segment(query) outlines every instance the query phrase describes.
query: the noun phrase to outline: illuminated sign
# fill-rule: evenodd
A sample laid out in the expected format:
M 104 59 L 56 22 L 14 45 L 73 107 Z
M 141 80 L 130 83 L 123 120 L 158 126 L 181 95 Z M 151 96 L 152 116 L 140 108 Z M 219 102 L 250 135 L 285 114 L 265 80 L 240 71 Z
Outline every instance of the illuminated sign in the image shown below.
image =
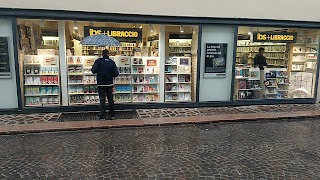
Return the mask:
M 296 42 L 297 38 L 297 33 L 285 32 L 254 32 L 253 35 L 253 42 L 267 42 L 284 43 L 292 43 Z
M 104 34 L 110 37 L 113 37 L 120 41 L 133 41 L 142 40 L 142 31 L 141 29 L 133 28 L 118 28 L 100 27 L 93 27 L 85 26 L 84 29 L 84 37 L 91 36 L 91 35 Z

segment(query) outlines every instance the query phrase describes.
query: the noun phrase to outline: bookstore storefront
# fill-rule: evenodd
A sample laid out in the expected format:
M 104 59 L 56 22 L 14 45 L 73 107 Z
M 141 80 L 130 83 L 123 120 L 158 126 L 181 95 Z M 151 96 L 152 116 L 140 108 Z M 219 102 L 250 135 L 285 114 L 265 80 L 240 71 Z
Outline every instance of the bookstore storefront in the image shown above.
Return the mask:
M 0 35 L 7 38 L 8 59 L 10 67 L 9 71 L 10 77 L 0 79 L 0 85 L 6 84 L 6 88 L 0 89 L 1 94 L 12 93 L 4 100 L 13 104 L 0 102 L 0 109 L 43 110 L 57 111 L 62 110 L 96 110 L 99 102 L 96 84 L 96 77 L 90 70 L 95 60 L 100 56 L 103 49 L 109 49 L 111 57 L 119 68 L 120 75 L 115 79 L 114 92 L 114 99 L 118 108 L 196 107 L 203 106 L 242 105 L 261 104 L 294 103 L 316 103 L 318 80 L 318 57 L 320 37 L 320 25 L 309 28 L 304 28 L 304 23 L 298 25 L 288 24 L 288 28 L 278 24 L 273 27 L 272 22 L 265 26 L 255 27 L 246 21 L 217 23 L 213 20 L 203 25 L 199 22 L 192 20 L 188 23 L 180 24 L 166 19 L 161 21 L 156 18 L 143 23 L 139 20 L 133 23 L 117 20 L 106 22 L 101 19 L 89 21 L 85 18 L 76 20 L 72 18 L 55 20 L 53 17 L 45 19 L 20 17 L 7 18 L 7 34 L 3 33 L 4 27 L 0 31 Z M 122 46 L 96 46 L 84 45 L 80 43 L 82 39 L 94 34 L 104 34 L 116 38 Z
M 238 30 L 238 36 L 236 54 L 236 58 L 234 99 L 238 100 L 247 99 L 292 99 L 315 98 L 317 87 L 318 58 L 320 37 L 320 31 L 315 29 L 291 28 L 276 28 L 254 27 L 244 27 L 240 26 Z
M 63 21 L 32 19 L 17 19 L 18 29 L 18 45 L 20 81 L 22 106 L 27 107 L 77 106 L 99 105 L 99 98 L 96 83 L 96 75 L 91 73 L 91 68 L 95 60 L 101 56 L 102 50 L 109 49 L 110 53 L 110 58 L 114 60 L 121 74 L 115 79 L 114 92 L 114 99 L 117 104 L 165 103 L 186 102 L 194 102 L 196 97 L 197 61 L 196 61 L 198 26 L 166 25 L 152 24 L 122 23 L 83 21 Z M 120 41 L 121 46 L 94 46 L 81 44 L 82 38 L 98 34 L 105 34 Z

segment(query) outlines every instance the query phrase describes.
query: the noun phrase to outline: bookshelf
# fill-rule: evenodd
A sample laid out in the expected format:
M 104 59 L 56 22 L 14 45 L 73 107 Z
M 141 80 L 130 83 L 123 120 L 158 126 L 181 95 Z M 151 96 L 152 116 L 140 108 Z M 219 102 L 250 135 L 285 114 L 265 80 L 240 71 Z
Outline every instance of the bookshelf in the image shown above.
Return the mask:
M 165 63 L 165 102 L 186 102 L 191 101 L 191 58 L 189 57 L 171 57 L 173 58 L 168 58 Z
M 24 67 L 23 69 L 24 77 L 23 76 L 24 85 L 25 107 L 30 106 L 34 107 L 41 106 L 60 106 L 60 94 L 59 61 L 59 57 L 54 55 L 26 55 L 24 59 Z
M 258 68 L 239 68 L 237 67 L 235 71 L 236 78 L 235 85 L 235 91 L 234 93 L 235 99 L 258 99 L 262 98 L 262 84 L 260 74 L 260 69 Z
M 109 49 L 111 54 L 114 55 L 129 56 L 133 56 L 134 51 L 133 51 L 136 46 L 136 43 L 127 43 L 121 42 L 122 46 L 110 46 Z M 101 55 L 103 50 L 107 48 L 105 47 L 100 47 L 94 46 L 82 45 L 82 54 L 83 56 L 87 56 L 92 55 L 99 56 Z M 90 54 L 90 51 L 92 51 L 92 54 Z
M 158 102 L 159 100 L 159 58 L 155 57 L 131 57 L 132 82 L 132 102 Z
M 237 48 L 236 61 L 238 65 L 245 64 L 241 61 L 244 59 L 247 59 L 247 64 L 249 64 L 253 65 L 253 60 L 258 52 L 259 48 L 261 47 L 265 48 L 265 58 L 266 56 L 268 66 L 279 67 L 287 67 L 288 65 L 288 57 L 289 59 L 288 52 L 288 48 L 287 44 L 283 43 L 253 43 L 249 40 L 238 40 L 237 44 Z
M 169 55 L 170 57 L 177 56 L 186 56 L 190 57 L 192 52 L 191 51 L 191 47 L 192 39 L 170 39 L 169 42 Z
M 265 98 L 270 99 L 279 99 L 288 98 L 289 88 L 289 83 L 288 70 L 285 68 L 266 68 L 264 71 L 265 80 L 264 85 L 264 92 Z

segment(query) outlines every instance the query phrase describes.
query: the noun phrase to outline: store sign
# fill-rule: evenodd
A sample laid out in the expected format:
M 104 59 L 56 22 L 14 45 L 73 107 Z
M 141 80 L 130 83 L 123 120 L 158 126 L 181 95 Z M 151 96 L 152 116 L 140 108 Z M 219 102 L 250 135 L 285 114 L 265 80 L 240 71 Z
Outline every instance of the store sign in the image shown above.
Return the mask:
M 227 44 L 225 43 L 208 43 L 206 44 L 205 53 L 205 69 L 204 76 L 205 78 L 214 77 L 225 77 L 226 75 L 226 70 L 227 50 Z
M 0 78 L 11 78 L 10 65 L 9 60 L 8 43 L 8 38 L 6 37 L 0 37 Z
M 297 33 L 283 32 L 254 32 L 253 35 L 253 42 L 266 42 L 283 43 L 292 43 L 296 42 L 297 38 Z
M 84 37 L 91 36 L 91 35 L 104 34 L 110 37 L 113 37 L 119 41 L 137 41 L 142 40 L 142 29 L 134 28 L 118 28 L 100 27 L 95 27 L 85 26 L 84 29 Z

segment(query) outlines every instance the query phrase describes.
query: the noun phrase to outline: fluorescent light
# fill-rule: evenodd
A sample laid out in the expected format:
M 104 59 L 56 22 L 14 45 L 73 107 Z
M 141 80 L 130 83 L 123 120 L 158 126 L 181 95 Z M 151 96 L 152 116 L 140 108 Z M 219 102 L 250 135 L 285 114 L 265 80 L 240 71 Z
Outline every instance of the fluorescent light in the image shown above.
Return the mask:
M 59 37 L 49 36 L 43 36 L 42 39 L 45 40 L 59 40 Z
M 184 27 L 182 26 L 180 26 L 180 32 L 183 33 L 184 33 Z
M 131 27 L 136 28 L 136 24 L 135 24 Z

